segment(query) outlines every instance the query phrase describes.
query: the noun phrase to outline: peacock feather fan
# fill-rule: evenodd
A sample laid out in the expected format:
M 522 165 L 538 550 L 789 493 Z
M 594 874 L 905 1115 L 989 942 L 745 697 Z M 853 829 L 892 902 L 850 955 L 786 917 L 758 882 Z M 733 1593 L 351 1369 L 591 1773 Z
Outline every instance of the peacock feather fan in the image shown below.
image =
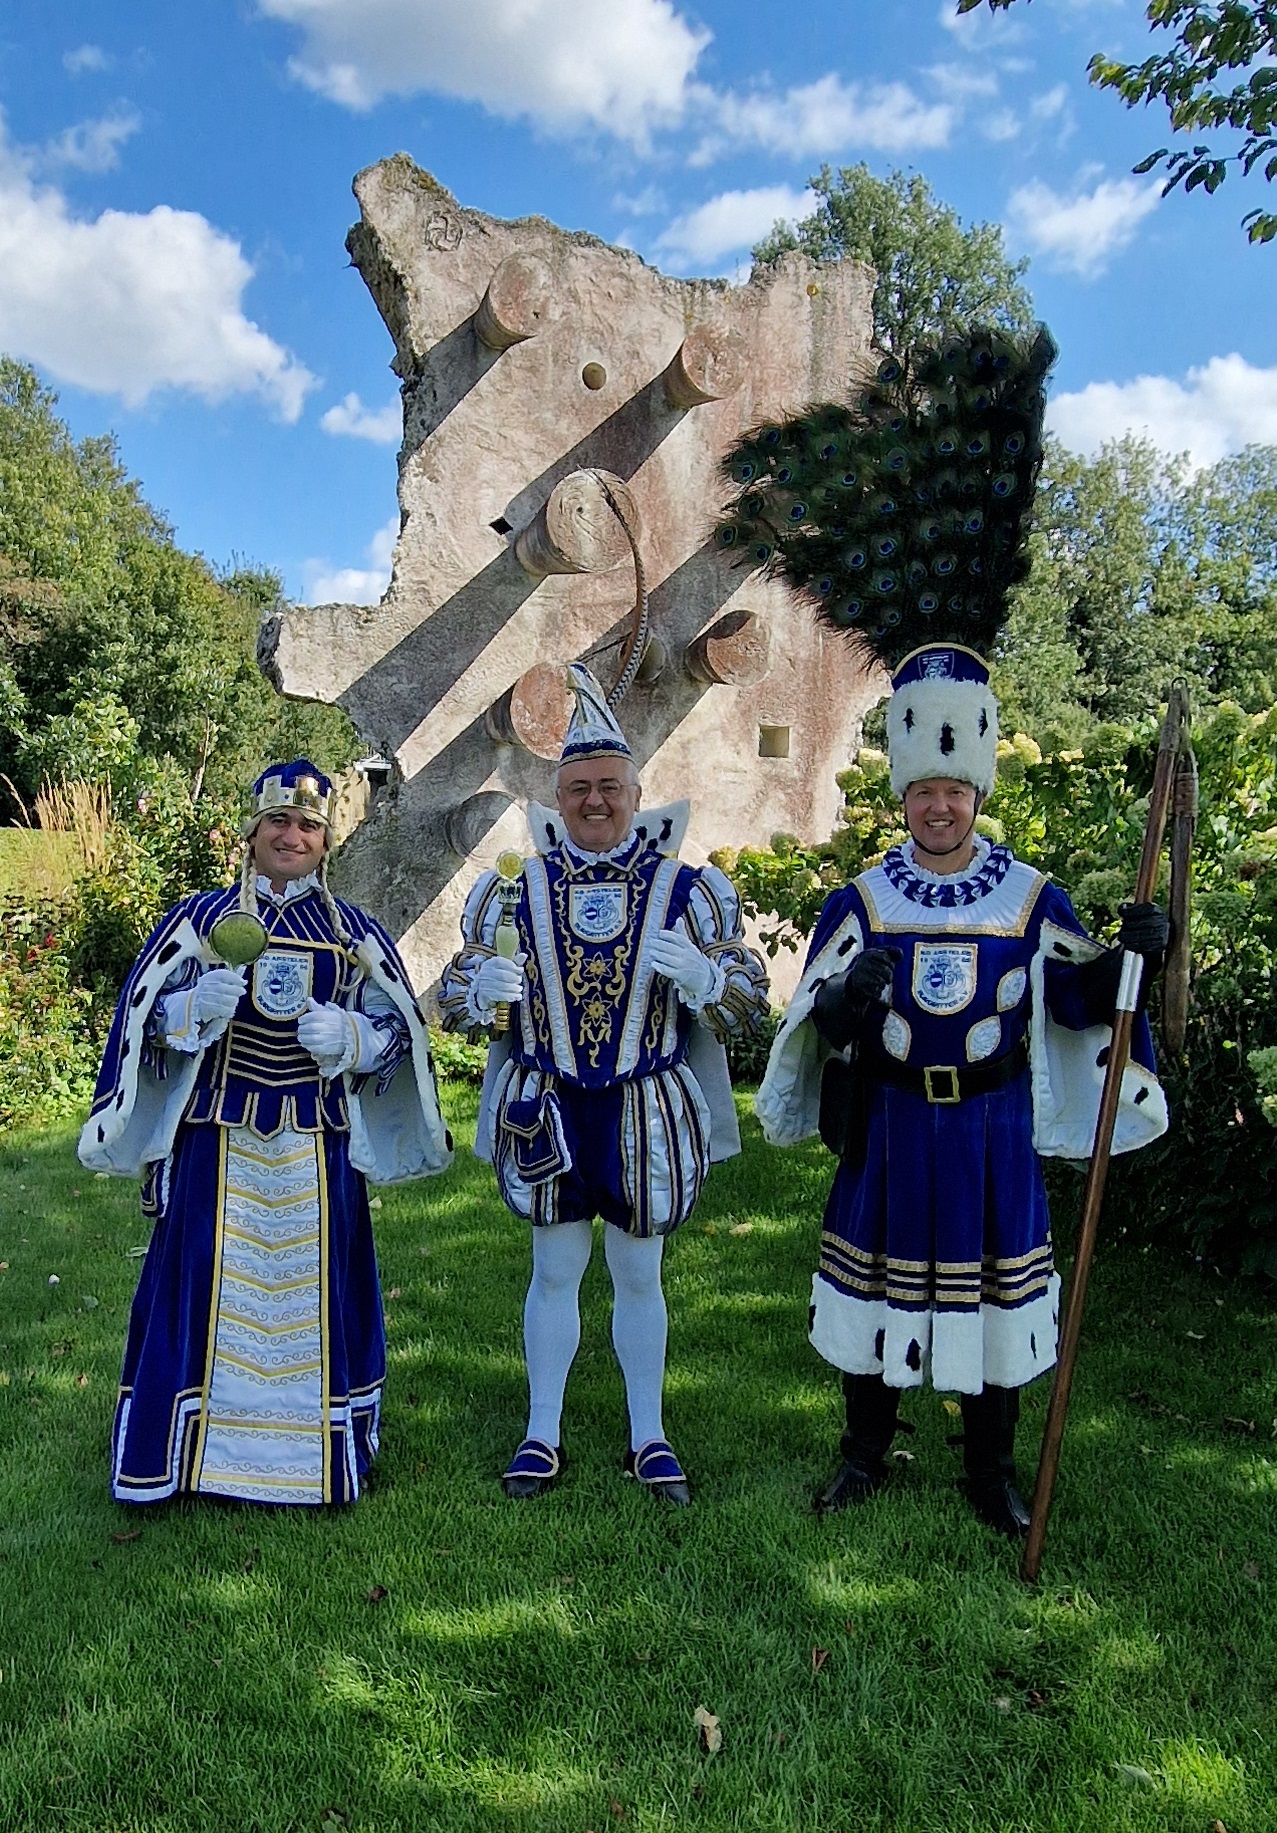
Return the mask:
M 1044 325 L 1027 339 L 994 329 L 976 329 L 900 358 L 888 356 L 852 405 L 827 404 L 751 429 L 721 462 L 733 495 L 717 526 L 717 547 L 739 564 L 767 569 L 814 605 L 820 620 L 851 635 L 890 669 L 912 650 L 930 643 L 958 643 L 987 655 L 1008 613 L 1008 593 L 1028 574 L 1027 539 L 1041 462 L 1045 382 L 1057 349 Z

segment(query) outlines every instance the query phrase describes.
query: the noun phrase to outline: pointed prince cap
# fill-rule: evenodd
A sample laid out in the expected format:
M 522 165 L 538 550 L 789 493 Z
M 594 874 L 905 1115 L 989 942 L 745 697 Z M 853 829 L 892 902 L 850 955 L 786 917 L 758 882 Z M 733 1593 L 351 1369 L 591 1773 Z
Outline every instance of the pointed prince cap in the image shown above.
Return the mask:
M 568 673 L 575 701 L 561 755 L 560 766 L 573 761 L 601 757 L 620 757 L 633 761 L 632 754 L 624 735 L 610 709 L 602 687 L 590 670 L 580 663 L 568 664 Z

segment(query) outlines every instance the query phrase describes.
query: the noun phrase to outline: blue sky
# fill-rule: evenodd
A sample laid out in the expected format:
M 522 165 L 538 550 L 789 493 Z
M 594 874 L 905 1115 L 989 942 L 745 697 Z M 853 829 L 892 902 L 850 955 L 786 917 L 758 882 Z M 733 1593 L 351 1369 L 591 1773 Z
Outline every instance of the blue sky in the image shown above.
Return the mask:
M 378 597 L 394 528 L 398 409 L 389 338 L 344 250 L 354 172 L 390 152 L 406 150 L 468 205 L 509 217 L 533 212 L 629 245 L 672 274 L 735 274 L 776 216 L 803 213 L 805 180 L 824 163 L 918 170 L 964 218 L 1000 221 L 1062 350 L 1051 410 L 1058 432 L 1082 450 L 1132 425 L 1205 463 L 1252 440 L 1277 443 L 1277 246 L 1249 248 L 1237 221 L 1266 191 L 1231 179 L 1216 198 L 1169 196 L 1129 167 L 1168 137 L 1161 109 L 1132 113 L 1085 81 L 1090 52 L 1147 56 L 1151 37 L 1137 0 L 1021 0 L 1008 15 L 955 18 L 952 0 L 806 0 L 800 5 L 679 0 L 112 0 L 7 0 L 0 29 L 0 348 L 37 366 L 78 434 L 114 431 L 124 462 L 188 548 L 279 568 L 293 597 Z

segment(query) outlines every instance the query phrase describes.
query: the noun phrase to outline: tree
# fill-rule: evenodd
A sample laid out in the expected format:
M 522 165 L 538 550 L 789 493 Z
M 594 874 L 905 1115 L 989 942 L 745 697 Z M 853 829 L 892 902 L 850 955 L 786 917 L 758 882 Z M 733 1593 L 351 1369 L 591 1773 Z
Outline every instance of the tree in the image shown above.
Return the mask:
M 821 200 L 813 214 L 794 226 L 781 221 L 753 251 L 756 261 L 768 263 L 789 249 L 799 249 L 817 262 L 853 258 L 869 263 L 877 275 L 873 304 L 874 339 L 884 350 L 899 351 L 981 322 L 1024 331 L 1035 321 L 1032 299 L 1020 283 L 1029 263 L 1007 259 L 1000 226 L 983 222 L 964 227 L 956 212 L 936 198 L 924 178 L 897 171 L 880 180 L 863 164 L 834 172 L 826 165 L 809 183 Z
M 1096 86 L 1117 91 L 1129 107 L 1158 100 L 1166 103 L 1173 131 L 1187 133 L 1229 128 L 1246 135 L 1237 151 L 1220 155 L 1204 142 L 1187 149 L 1160 148 L 1133 168 L 1139 174 L 1163 164 L 1168 176 L 1163 195 L 1181 184 L 1187 192 L 1200 187 L 1212 194 L 1225 181 L 1230 163 L 1249 176 L 1258 166 L 1270 183 L 1277 177 L 1277 6 L 1263 1 L 1221 0 L 1215 5 L 1198 0 L 1149 0 L 1146 15 L 1152 29 L 1174 32 L 1174 48 L 1135 64 L 1125 64 L 1097 52 L 1089 62 L 1090 79 Z M 1277 214 L 1256 208 L 1242 217 L 1252 243 L 1266 243 L 1277 237 Z M 1244 79 L 1228 87 L 1215 85 L 1224 71 L 1241 71 Z M 977 9 L 984 0 L 956 0 L 959 16 Z M 987 0 L 991 11 L 1008 8 L 1014 0 Z
M 1026 730 L 1047 750 L 1084 744 L 1100 723 L 1129 727 L 1155 714 L 1173 677 L 1184 676 L 1196 707 L 1231 701 L 1253 713 L 1277 702 L 1277 447 L 1254 447 L 1197 473 L 1159 453 L 1150 442 L 1128 436 L 1086 460 L 1051 442 L 1038 491 L 1031 577 L 1018 591 L 996 662 L 1004 728 Z
M 296 708 L 276 696 L 255 664 L 260 615 L 278 601 L 281 583 L 273 574 L 245 569 L 219 577 L 200 556 L 185 553 L 124 471 L 109 437 L 76 442 L 56 413 L 56 398 L 25 365 L 0 357 L 0 768 L 28 802 L 46 776 L 95 774 L 119 786 L 142 763 L 177 773 L 190 796 L 235 794 L 279 747 L 305 739 L 321 765 L 341 768 L 357 751 L 357 739 L 343 715 L 329 708 Z

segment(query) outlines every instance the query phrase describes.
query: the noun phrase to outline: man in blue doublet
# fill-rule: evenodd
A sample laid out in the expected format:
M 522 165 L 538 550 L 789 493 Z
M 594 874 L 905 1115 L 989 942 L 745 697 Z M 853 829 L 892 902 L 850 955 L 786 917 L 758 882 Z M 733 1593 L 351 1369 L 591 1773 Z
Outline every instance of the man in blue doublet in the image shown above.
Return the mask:
M 439 1171 L 451 1160 L 451 1142 L 440 1116 L 427 1038 L 404 966 L 388 934 L 369 915 L 333 896 L 325 880 L 335 798 L 332 783 L 305 759 L 268 769 L 254 786 L 240 885 L 187 898 L 161 919 L 124 986 L 79 1152 L 86 1167 L 143 1179 L 143 1208 L 154 1229 L 132 1309 L 113 1436 L 112 1493 L 118 1501 L 149 1504 L 184 1492 L 288 1505 L 354 1501 L 378 1444 L 385 1336 L 365 1178 L 386 1183 Z
M 997 712 L 982 659 L 955 645 L 932 645 L 904 659 L 895 673 L 888 718 L 892 777 L 911 838 L 826 901 L 757 1102 L 765 1133 L 776 1144 L 820 1130 L 841 1158 L 826 1208 L 811 1310 L 811 1342 L 843 1375 L 847 1420 L 840 1466 L 816 1502 L 825 1511 L 863 1500 L 883 1484 L 901 1390 L 925 1383 L 959 1393 L 963 1416 L 967 1495 L 983 1520 L 1012 1536 L 1028 1528 L 1013 1461 L 1020 1388 L 1055 1364 L 1059 1289 L 1039 1155 L 1086 1157 L 1091 1147 L 1124 951 L 1143 957 L 1145 981 L 1166 946 L 1166 917 L 1152 905 L 1125 909 L 1116 950 L 1104 950 L 1085 934 L 1063 889 L 974 831 L 981 802 L 993 786 Z M 1132 1150 L 1165 1130 L 1167 1110 L 1155 1077 L 1147 1022 L 1140 1017 L 1113 1149 Z
M 513 879 L 486 872 L 469 896 L 462 919 L 463 945 L 442 976 L 439 1004 L 445 1026 L 492 1038 L 475 1150 L 493 1163 L 502 1197 L 514 1214 L 532 1224 L 533 1271 L 523 1317 L 530 1404 L 527 1432 L 502 1478 L 507 1495 L 525 1500 L 550 1488 L 564 1465 L 559 1426 L 567 1377 L 580 1340 L 578 1290 L 591 1253 L 593 1218 L 602 1216 L 606 1257 L 614 1288 L 613 1342 L 624 1375 L 630 1431 L 625 1467 L 654 1494 L 679 1504 L 691 1497 L 686 1475 L 665 1434 L 662 1412 L 667 1323 L 661 1276 L 663 1242 L 691 1213 L 711 1163 L 740 1150 L 723 1043 L 750 1030 L 766 1008 L 767 980 L 761 961 L 743 940 L 738 898 L 722 872 L 680 864 L 676 854 L 687 820 L 686 803 L 640 813 L 640 787 L 630 750 L 592 674 L 572 666 L 576 705 L 558 771 L 555 811 L 533 805 L 528 814 L 536 850 Z

